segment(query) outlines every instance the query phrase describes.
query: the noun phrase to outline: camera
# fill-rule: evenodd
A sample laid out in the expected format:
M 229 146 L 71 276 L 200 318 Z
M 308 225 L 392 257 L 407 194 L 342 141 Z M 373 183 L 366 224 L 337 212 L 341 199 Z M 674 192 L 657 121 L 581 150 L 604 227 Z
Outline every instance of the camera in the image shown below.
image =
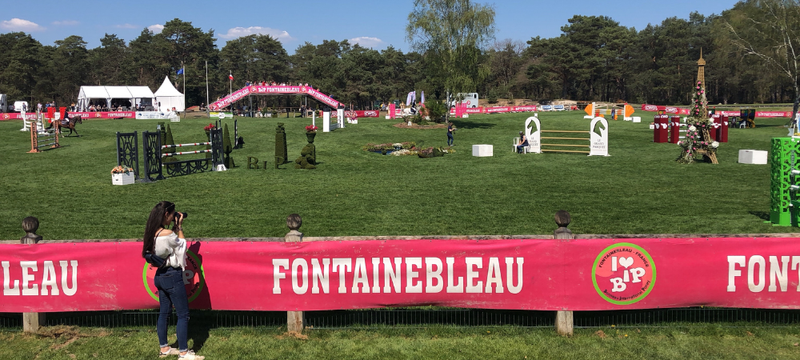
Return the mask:
M 188 214 L 184 212 L 181 212 L 175 211 L 174 217 L 175 215 L 175 221 L 181 220 L 185 220 L 188 216 Z

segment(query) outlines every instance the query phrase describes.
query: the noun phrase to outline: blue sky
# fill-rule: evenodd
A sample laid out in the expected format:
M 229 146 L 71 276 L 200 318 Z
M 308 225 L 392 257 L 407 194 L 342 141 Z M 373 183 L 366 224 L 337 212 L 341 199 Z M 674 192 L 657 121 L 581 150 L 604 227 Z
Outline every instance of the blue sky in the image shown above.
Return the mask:
M 323 1 L 316 0 L 246 1 L 167 0 L 163 1 L 140 0 L 132 2 L 87 0 L 57 1 L 33 1 L 4 3 L 0 12 L 0 33 L 23 30 L 45 45 L 72 35 L 82 36 L 90 48 L 97 47 L 104 34 L 114 34 L 127 41 L 135 39 L 145 27 L 157 32 L 169 20 L 178 18 L 206 31 L 214 29 L 218 47 L 222 48 L 227 40 L 254 33 L 269 34 L 279 39 L 290 54 L 306 41 L 316 45 L 324 40 L 347 40 L 379 50 L 391 45 L 404 51 L 410 51 L 405 36 L 407 17 L 413 6 L 413 0 L 387 2 L 358 0 Z M 574 15 L 603 15 L 611 17 L 622 25 L 640 30 L 650 23 L 657 24 L 669 17 L 687 18 L 691 12 L 696 11 L 704 15 L 717 14 L 732 7 L 737 2 L 733 0 L 677 0 L 673 1 L 653 0 L 617 0 L 595 1 L 586 0 L 548 1 L 520 1 L 478 2 L 492 5 L 496 12 L 496 40 L 508 39 L 526 41 L 535 36 L 546 38 L 559 36 L 561 27 Z

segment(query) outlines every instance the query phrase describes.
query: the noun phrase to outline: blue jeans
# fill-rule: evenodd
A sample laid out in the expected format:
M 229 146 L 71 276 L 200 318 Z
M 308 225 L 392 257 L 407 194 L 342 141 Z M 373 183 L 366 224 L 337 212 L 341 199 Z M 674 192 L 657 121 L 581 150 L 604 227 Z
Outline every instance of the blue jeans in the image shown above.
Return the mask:
M 176 330 L 179 348 L 181 352 L 188 350 L 188 328 L 189 312 L 188 299 L 183 281 L 183 271 L 179 268 L 168 267 L 157 270 L 154 280 L 155 285 L 159 292 L 160 311 L 157 323 L 157 334 L 161 348 L 169 345 L 167 338 L 167 332 L 168 326 L 167 322 L 173 306 L 174 306 L 178 319 L 177 321 Z
M 522 153 L 524 148 L 526 148 L 528 145 L 528 143 L 524 143 L 522 144 L 517 146 L 517 151 L 518 153 Z
M 447 134 L 448 138 L 448 142 L 447 140 L 448 146 L 454 145 L 453 144 L 453 135 L 450 133 Z

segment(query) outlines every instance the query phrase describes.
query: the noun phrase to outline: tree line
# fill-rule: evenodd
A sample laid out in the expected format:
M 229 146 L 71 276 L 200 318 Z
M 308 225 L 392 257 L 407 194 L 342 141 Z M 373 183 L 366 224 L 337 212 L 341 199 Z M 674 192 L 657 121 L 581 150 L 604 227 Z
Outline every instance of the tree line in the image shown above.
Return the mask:
M 574 16 L 562 27 L 560 36 L 551 38 L 534 37 L 527 41 L 501 40 L 480 48 L 468 44 L 451 52 L 459 56 L 448 65 L 462 68 L 467 77 L 458 81 L 454 90 L 479 93 L 482 98 L 495 99 L 499 98 L 540 100 L 563 98 L 584 101 L 601 101 L 661 104 L 690 104 L 690 89 L 697 75 L 697 61 L 702 54 L 707 63 L 704 71 L 709 104 L 794 102 L 797 95 L 797 69 L 783 69 L 757 55 L 759 51 L 790 67 L 792 59 L 797 63 L 798 57 L 786 48 L 760 48 L 746 40 L 765 31 L 754 31 L 754 19 L 765 11 L 765 2 L 781 3 L 796 11 L 798 0 L 747 0 L 718 15 L 705 16 L 695 12 L 686 19 L 672 17 L 638 30 L 623 26 L 606 16 Z M 60 105 L 76 102 L 80 85 L 146 85 L 155 91 L 167 75 L 185 95 L 189 106 L 205 103 L 207 95 L 213 101 L 229 92 L 229 74 L 233 75 L 232 90 L 237 90 L 247 82 L 307 83 L 342 102 L 362 108 L 371 108 L 377 103 L 404 99 L 409 91 L 424 90 L 428 98 L 444 99 L 447 77 L 441 66 L 443 54 L 430 51 L 403 52 L 391 46 L 379 51 L 344 41 L 327 40 L 315 45 L 307 42 L 297 47 L 290 56 L 280 42 L 268 35 L 251 35 L 228 41 L 221 49 L 217 49 L 214 30 L 205 31 L 177 18 L 166 23 L 158 35 L 145 28 L 138 37 L 127 42 L 113 34 L 105 34 L 97 48 L 89 49 L 82 37 L 73 35 L 45 46 L 23 32 L 0 33 L 0 93 L 7 94 L 10 101 L 23 100 L 34 102 L 56 101 Z M 292 97 L 263 97 L 258 106 L 298 106 L 300 99 Z M 785 31 L 800 32 L 800 16 L 786 19 Z M 176 73 L 183 66 L 185 70 L 185 91 L 182 77 Z M 208 74 L 208 93 L 206 89 L 206 70 Z

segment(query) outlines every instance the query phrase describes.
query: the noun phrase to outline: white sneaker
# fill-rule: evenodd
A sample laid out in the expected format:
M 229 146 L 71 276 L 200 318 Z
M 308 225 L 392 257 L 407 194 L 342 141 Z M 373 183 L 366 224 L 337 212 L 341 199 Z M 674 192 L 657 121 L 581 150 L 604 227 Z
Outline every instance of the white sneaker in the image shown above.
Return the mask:
M 179 354 L 179 359 L 192 360 L 203 360 L 204 358 L 204 356 L 199 356 L 195 354 L 193 350 L 189 350 L 186 354 L 180 355 Z

